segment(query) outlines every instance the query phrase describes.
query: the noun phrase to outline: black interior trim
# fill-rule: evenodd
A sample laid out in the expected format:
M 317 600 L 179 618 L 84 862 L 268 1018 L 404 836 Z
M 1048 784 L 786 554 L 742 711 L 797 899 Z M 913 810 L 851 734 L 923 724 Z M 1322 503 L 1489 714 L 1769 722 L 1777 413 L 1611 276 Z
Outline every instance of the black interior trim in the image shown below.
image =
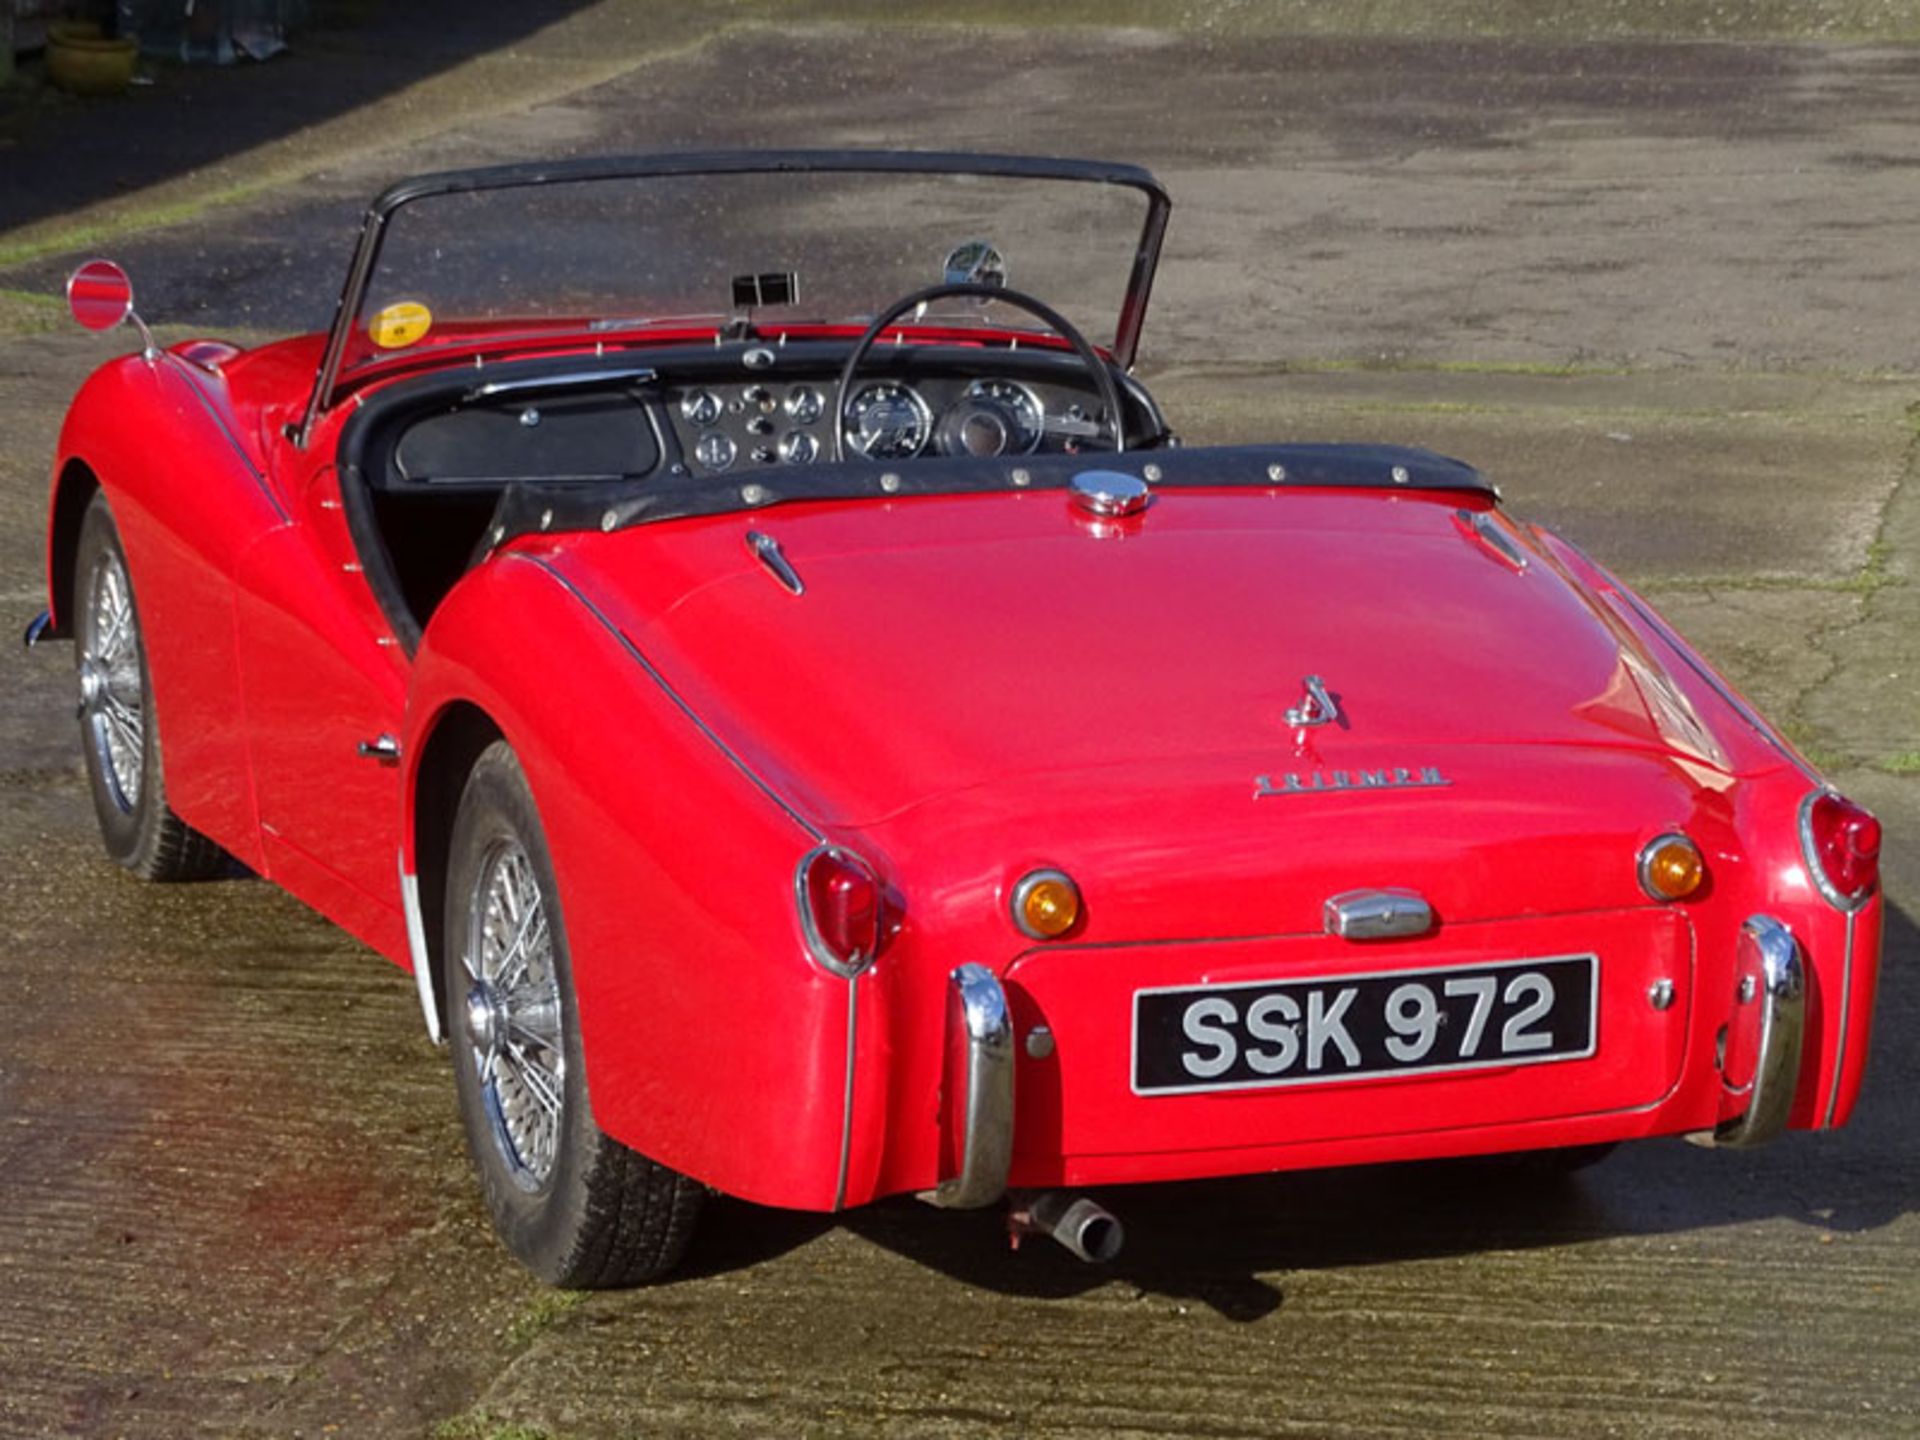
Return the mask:
M 773 365 L 744 363 L 746 350 L 767 351 L 763 342 L 662 348 L 637 372 L 629 358 L 552 357 L 483 367 L 485 380 L 512 386 L 482 401 L 476 371 L 463 367 L 398 381 L 371 393 L 343 427 L 337 460 L 343 511 L 369 587 L 408 655 L 417 650 L 424 620 L 462 574 L 500 545 L 522 535 L 632 526 L 807 501 L 1063 489 L 1083 470 L 1116 469 L 1156 488 L 1315 486 L 1474 493 L 1496 498 L 1493 487 L 1469 465 L 1421 450 L 1379 445 L 1276 445 L 1186 448 L 1176 446 L 1151 395 L 1133 378 L 1113 369 L 1128 416 L 1129 450 L 988 457 L 925 457 L 889 464 L 857 457 L 844 461 L 742 468 L 719 474 L 690 474 L 677 424 L 665 416 L 669 394 L 700 382 L 825 383 L 849 353 L 849 342 L 801 342 L 776 349 Z M 561 478 L 515 473 L 511 463 L 462 483 L 406 477 L 395 463 L 396 450 L 412 426 L 467 409 L 519 410 L 547 379 L 554 403 L 586 408 L 630 405 L 646 416 L 656 447 L 616 478 Z M 1084 362 L 1069 351 L 984 345 L 878 347 L 870 355 L 871 373 L 899 375 L 999 375 L 1085 386 Z M 604 391 L 577 379 L 598 362 L 606 367 Z

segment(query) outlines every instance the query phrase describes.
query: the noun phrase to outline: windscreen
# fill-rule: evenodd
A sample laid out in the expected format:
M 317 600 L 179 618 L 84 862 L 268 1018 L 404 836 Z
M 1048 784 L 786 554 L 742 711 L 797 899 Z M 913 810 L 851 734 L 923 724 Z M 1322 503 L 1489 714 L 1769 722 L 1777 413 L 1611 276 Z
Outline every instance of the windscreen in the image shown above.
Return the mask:
M 393 354 L 468 341 L 480 330 L 623 332 L 749 318 L 763 335 L 808 322 L 866 322 L 895 299 L 945 280 L 1004 283 L 1057 308 L 1097 345 L 1114 341 L 1149 211 L 1147 196 L 1128 186 L 1091 180 L 805 170 L 549 181 L 415 198 L 393 212 L 342 354 L 341 376 Z M 934 306 L 928 321 L 1033 327 L 1033 318 L 1011 308 L 958 299 Z

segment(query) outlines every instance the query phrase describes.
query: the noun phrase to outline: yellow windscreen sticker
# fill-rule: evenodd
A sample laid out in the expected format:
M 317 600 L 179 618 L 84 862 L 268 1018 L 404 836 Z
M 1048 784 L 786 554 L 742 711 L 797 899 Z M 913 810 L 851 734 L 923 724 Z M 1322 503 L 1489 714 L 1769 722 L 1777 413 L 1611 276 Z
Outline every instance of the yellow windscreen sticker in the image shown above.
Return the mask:
M 425 337 L 432 325 L 432 316 L 427 307 L 419 302 L 405 301 L 386 306 L 373 317 L 369 332 L 373 343 L 380 348 L 393 349 L 412 345 Z

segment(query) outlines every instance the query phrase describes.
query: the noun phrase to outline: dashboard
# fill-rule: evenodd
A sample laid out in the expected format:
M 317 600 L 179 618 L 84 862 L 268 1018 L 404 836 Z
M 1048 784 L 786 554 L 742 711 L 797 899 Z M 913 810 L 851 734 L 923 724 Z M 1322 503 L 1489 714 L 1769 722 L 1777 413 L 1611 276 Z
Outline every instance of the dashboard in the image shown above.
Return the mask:
M 985 456 L 1029 454 L 1041 450 L 1070 451 L 1101 436 L 1088 395 L 1080 388 L 1002 376 L 904 378 L 878 375 L 856 380 L 847 403 L 846 455 L 877 461 L 905 461 L 926 455 Z M 834 380 L 765 378 L 741 383 L 690 384 L 670 391 L 667 406 L 691 472 L 713 474 L 764 466 L 809 464 L 834 458 L 831 411 Z
M 664 349 L 583 364 L 573 356 L 499 365 L 481 375 L 453 369 L 401 382 L 379 396 L 343 441 L 343 464 L 358 465 L 382 493 L 471 492 L 484 498 L 515 482 L 582 484 L 732 477 L 835 462 L 833 405 L 846 349 L 840 345 L 749 346 Z M 857 466 L 949 458 L 969 460 L 1106 450 L 1112 445 L 1093 383 L 1074 356 L 1047 351 L 999 352 L 957 347 L 886 347 L 849 390 L 840 459 Z M 1117 376 L 1130 446 L 1173 443 L 1151 397 L 1131 376 Z

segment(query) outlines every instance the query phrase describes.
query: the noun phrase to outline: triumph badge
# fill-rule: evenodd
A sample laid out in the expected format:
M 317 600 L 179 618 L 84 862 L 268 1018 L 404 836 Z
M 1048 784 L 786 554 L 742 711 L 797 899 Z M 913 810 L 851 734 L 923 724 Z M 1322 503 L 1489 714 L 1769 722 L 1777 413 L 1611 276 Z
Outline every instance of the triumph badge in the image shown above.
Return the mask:
M 1298 728 L 1316 727 L 1335 722 L 1342 717 L 1337 704 L 1329 694 L 1321 676 L 1309 675 L 1304 678 L 1304 694 L 1300 703 L 1285 712 L 1285 720 L 1291 726 Z
M 1348 791 L 1371 791 L 1451 786 L 1451 782 L 1436 766 L 1324 771 L 1316 769 L 1303 775 L 1296 772 L 1285 773 L 1276 778 L 1269 773 L 1255 777 L 1254 799 Z

